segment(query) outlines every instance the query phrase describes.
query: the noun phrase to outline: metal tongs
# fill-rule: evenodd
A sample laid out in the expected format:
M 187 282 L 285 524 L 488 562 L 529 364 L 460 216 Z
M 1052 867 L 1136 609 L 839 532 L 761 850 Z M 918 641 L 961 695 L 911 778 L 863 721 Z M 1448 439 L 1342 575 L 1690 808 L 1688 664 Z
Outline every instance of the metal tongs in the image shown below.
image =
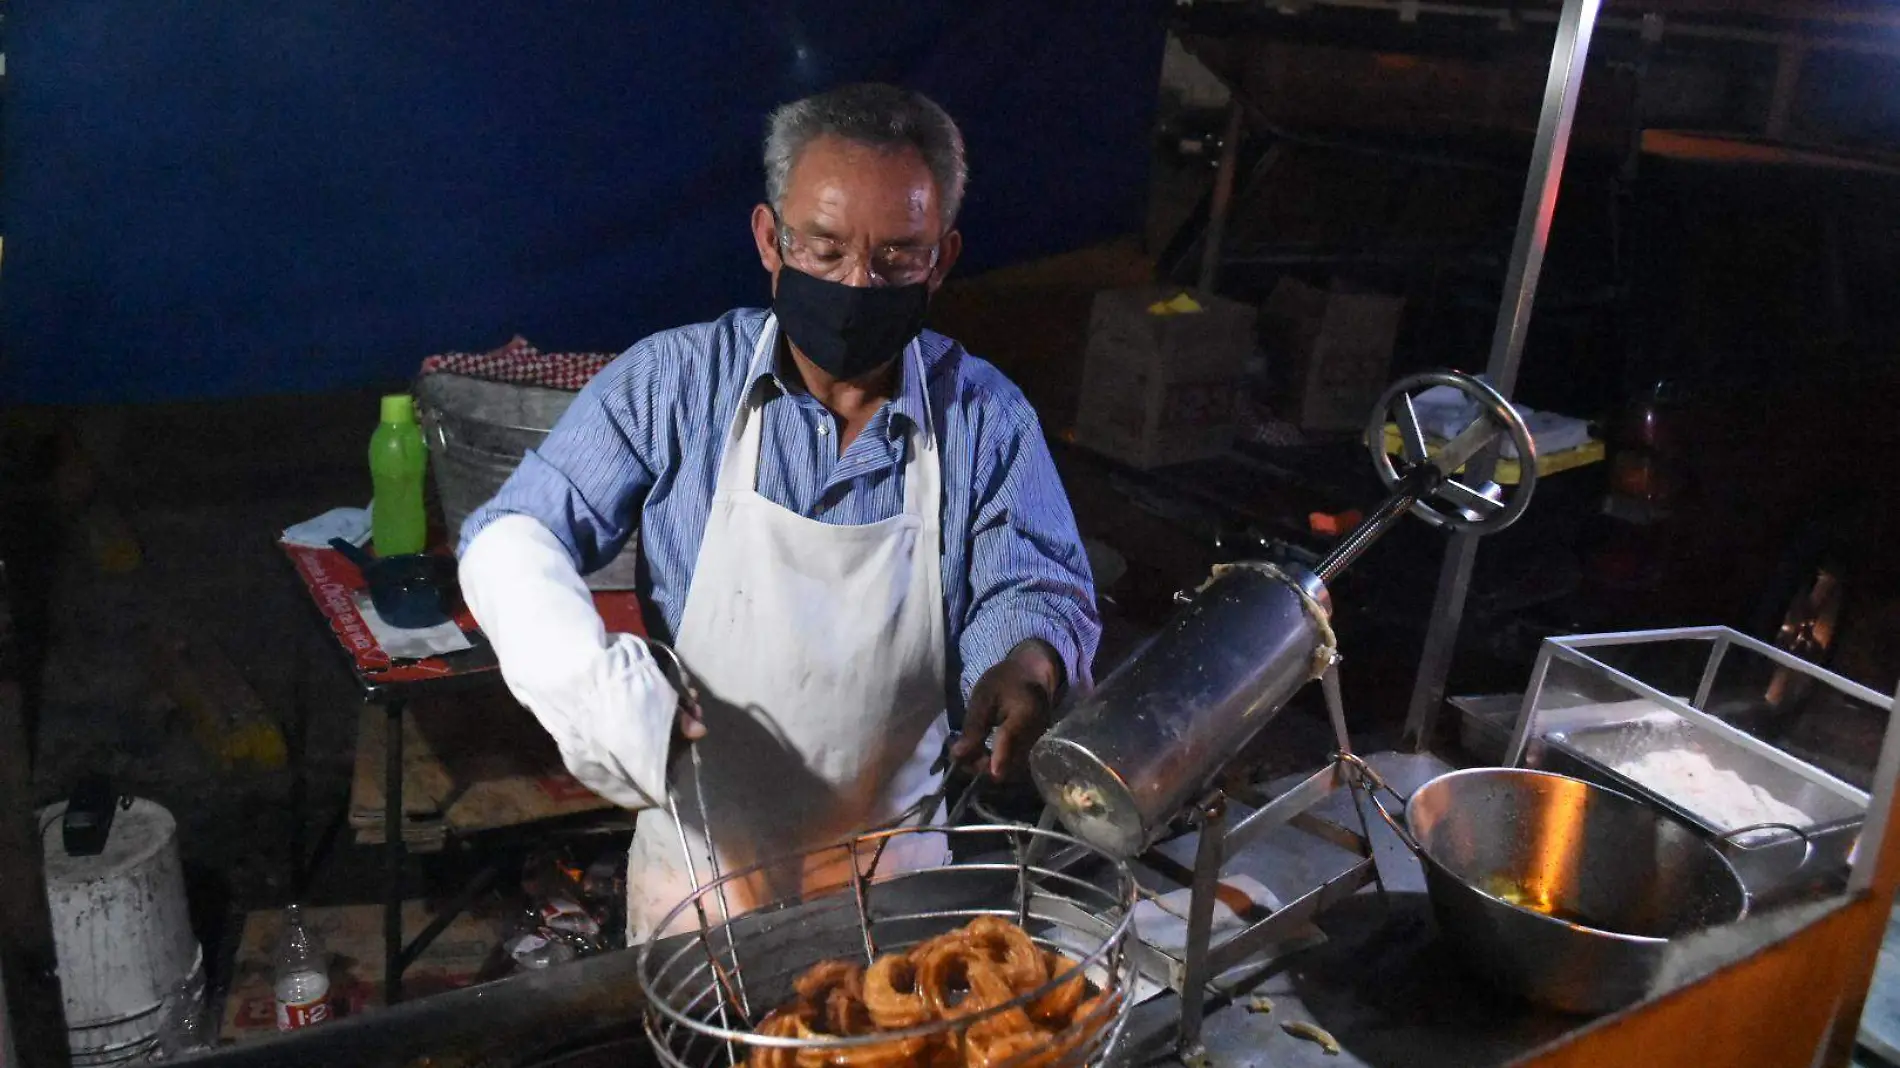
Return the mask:
M 693 790 L 705 844 L 710 877 L 718 900 L 727 952 L 732 963 L 730 971 L 721 964 L 710 942 L 710 923 L 694 852 L 681 815 L 679 792 L 670 763 L 666 793 L 667 810 L 675 826 L 685 863 L 699 930 L 699 938 L 710 966 L 724 994 L 718 1006 L 722 1026 L 730 1029 L 726 1006 L 735 1008 L 745 1029 L 750 1030 L 752 1016 L 732 928 L 732 912 L 712 835 L 709 813 L 703 786 L 702 759 L 695 743 L 689 741 L 686 746 L 693 777 Z M 673 667 L 674 685 L 684 702 L 699 710 L 699 690 L 681 657 L 668 644 L 648 639 L 647 648 L 663 652 Z
M 726 1006 L 736 1010 L 745 1029 L 752 1028 L 752 1015 L 732 927 L 733 916 L 713 838 L 704 785 L 702 757 L 695 743 L 687 742 L 687 762 L 693 774 L 693 792 L 705 844 L 710 880 L 715 889 L 730 969 L 722 964 L 710 941 L 711 923 L 692 846 L 681 815 L 680 788 L 670 768 L 667 786 L 667 809 L 676 829 L 683 856 L 699 928 L 699 936 L 709 964 L 723 992 L 719 1009 L 722 1025 L 730 1029 Z M 931 770 L 942 777 L 940 786 L 878 829 L 895 829 L 916 818 L 916 827 L 930 827 L 950 797 L 950 752 L 959 735 L 951 733 Z M 664 643 L 648 639 L 648 648 L 663 653 L 672 668 L 674 685 L 685 702 L 698 709 L 699 688 L 677 652 Z M 865 907 L 864 887 L 874 876 L 891 836 L 882 837 L 865 870 L 853 862 L 853 882 L 861 910 Z M 954 826 L 963 817 L 983 781 L 978 773 L 949 806 L 945 826 Z
M 940 787 L 901 815 L 895 823 L 900 823 L 914 811 L 921 814 L 918 826 L 929 826 L 948 798 L 951 786 L 950 773 L 952 769 L 950 751 L 960 739 L 960 733 L 953 732 L 947 736 L 941 753 L 931 767 L 931 772 L 941 777 Z M 983 781 L 983 775 L 978 771 L 964 788 L 950 808 L 945 821 L 945 826 L 955 826 L 965 813 Z

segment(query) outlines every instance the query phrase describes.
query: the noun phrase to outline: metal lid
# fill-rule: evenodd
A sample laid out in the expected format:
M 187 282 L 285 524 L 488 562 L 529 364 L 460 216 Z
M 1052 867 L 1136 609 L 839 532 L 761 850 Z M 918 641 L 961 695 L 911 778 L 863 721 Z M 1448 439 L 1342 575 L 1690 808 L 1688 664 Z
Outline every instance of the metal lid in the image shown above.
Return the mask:
M 1118 774 L 1086 748 L 1064 738 L 1045 737 L 1046 744 L 1036 746 L 1031 752 L 1032 775 L 1045 801 L 1055 807 L 1064 826 L 1078 838 L 1114 856 L 1126 858 L 1140 853 L 1149 843 L 1149 830 L 1143 826 L 1139 804 Z
M 401 425 L 416 423 L 416 415 L 414 401 L 408 393 L 386 395 L 382 396 L 380 406 L 380 416 L 383 423 Z
M 176 822 L 167 809 L 150 800 L 134 799 L 116 814 L 104 850 L 97 855 L 74 857 L 66 854 L 61 829 L 61 819 L 68 805 L 63 801 L 40 810 L 39 817 L 46 881 L 49 887 L 78 885 L 103 879 L 144 866 L 155 856 L 176 841 Z

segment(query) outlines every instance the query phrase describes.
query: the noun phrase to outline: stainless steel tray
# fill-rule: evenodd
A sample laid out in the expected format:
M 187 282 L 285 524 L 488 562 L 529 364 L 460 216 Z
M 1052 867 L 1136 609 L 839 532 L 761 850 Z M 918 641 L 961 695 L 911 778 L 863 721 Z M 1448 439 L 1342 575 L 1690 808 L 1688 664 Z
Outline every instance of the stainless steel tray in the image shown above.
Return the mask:
M 1686 720 L 1613 724 L 1553 732 L 1542 738 L 1548 748 L 1543 764 L 1553 770 L 1567 770 L 1651 802 L 1713 837 L 1739 829 L 1696 807 L 1694 802 L 1664 783 L 1640 781 L 1617 769 L 1652 752 L 1687 749 L 1704 757 L 1718 770 L 1730 772 L 1807 816 L 1798 826 L 1812 838 L 1814 854 L 1803 866 L 1803 844 L 1793 835 L 1747 836 L 1752 840 L 1723 842 L 1721 847 L 1755 898 L 1771 898 L 1789 889 L 1835 878 L 1844 870 L 1865 819 L 1866 806 L 1857 799 Z M 1567 762 L 1578 766 L 1569 768 L 1551 766 Z
M 1614 770 L 1656 752 L 1690 751 L 1708 760 L 1715 769 L 1736 775 L 1807 817 L 1802 829 L 1865 816 L 1865 805 L 1758 753 L 1686 721 L 1652 722 L 1585 727 L 1546 735 L 1548 741 L 1564 744 L 1577 754 Z M 1697 811 L 1691 801 L 1669 795 L 1666 783 L 1640 782 L 1642 787 L 1661 796 L 1690 820 L 1717 834 L 1737 829 L 1719 822 L 1712 812 Z
M 1541 645 L 1504 764 L 1520 766 L 1531 760 L 1548 769 L 1582 777 L 1647 800 L 1713 836 L 1726 831 L 1710 813 L 1696 812 L 1693 796 L 1671 796 L 1616 770 L 1616 765 L 1663 747 L 1692 749 L 1712 763 L 1806 814 L 1804 830 L 1814 843 L 1814 856 L 1802 866 L 1803 845 L 1795 835 L 1764 841 L 1760 835 L 1721 847 L 1758 900 L 1830 888 L 1851 869 L 1858 880 L 1870 858 L 1855 853 L 1871 795 L 1711 711 L 1741 699 L 1756 703 L 1800 676 L 1836 692 L 1831 699 L 1892 716 L 1894 699 L 1731 628 L 1712 626 L 1549 637 Z M 1875 788 L 1891 787 L 1900 761 L 1888 761 Z

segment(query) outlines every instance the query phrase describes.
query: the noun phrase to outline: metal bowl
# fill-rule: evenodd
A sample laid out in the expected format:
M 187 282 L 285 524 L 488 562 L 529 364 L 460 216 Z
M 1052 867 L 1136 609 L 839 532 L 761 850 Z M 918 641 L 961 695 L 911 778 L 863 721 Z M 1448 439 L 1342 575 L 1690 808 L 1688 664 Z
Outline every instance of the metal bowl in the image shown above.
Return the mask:
M 1405 828 L 1426 869 L 1428 891 L 1442 931 L 1501 987 L 1543 1005 L 1571 1013 L 1598 1014 L 1623 1007 L 1647 996 L 1673 938 L 1743 918 L 1749 901 L 1740 879 L 1723 855 L 1692 829 L 1634 799 L 1578 779 L 1524 769 L 1482 768 L 1447 773 L 1417 789 L 1406 805 Z

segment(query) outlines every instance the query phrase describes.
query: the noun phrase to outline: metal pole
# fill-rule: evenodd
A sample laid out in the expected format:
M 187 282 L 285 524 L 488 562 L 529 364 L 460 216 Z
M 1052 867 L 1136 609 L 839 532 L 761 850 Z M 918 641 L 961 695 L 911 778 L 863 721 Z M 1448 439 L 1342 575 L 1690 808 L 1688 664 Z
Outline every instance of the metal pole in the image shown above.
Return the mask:
M 1900 54 L 1891 30 L 1893 16 L 1885 11 L 1874 12 L 1869 5 L 1869 14 L 1838 17 L 1816 7 L 1802 12 L 1806 26 L 1823 22 L 1860 31 L 1851 36 L 1826 36 L 1805 29 L 1784 30 L 1737 25 L 1724 25 L 1677 19 L 1651 29 L 1648 14 L 1641 18 L 1611 17 L 1596 22 L 1595 29 L 1683 40 L 1770 45 L 1796 44 L 1812 53 L 1829 52 L 1888 55 Z M 1418 3 L 1417 13 L 1435 16 L 1470 18 L 1493 24 L 1500 23 L 1500 8 L 1494 4 Z M 1405 0 L 1303 0 L 1307 6 L 1390 13 L 1403 20 Z M 1529 8 L 1511 13 L 1517 28 L 1535 26 L 1554 21 L 1550 11 Z
M 1781 44 L 1778 50 L 1776 71 L 1764 128 L 1765 135 L 1773 140 L 1786 138 L 1793 109 L 1793 103 L 1803 67 L 1808 56 L 1808 47 L 1798 39 Z
M 0 1065 L 19 1064 L 19 1059 L 14 1047 L 7 1023 L 4 997 L 0 997 Z M 5 978 L 4 969 L 0 967 L 0 991 L 5 990 Z
M 1854 851 L 1847 887 L 1848 894 L 1863 894 L 1873 888 L 1882 857 L 1890 852 L 1888 836 L 1895 831 L 1892 825 L 1896 789 L 1900 782 L 1900 714 L 1900 689 L 1897 689 L 1889 713 L 1888 722 L 1873 778 L 1873 792 L 1859 841 Z
M 1208 983 L 1215 977 L 1208 964 L 1214 948 L 1211 944 L 1211 924 L 1221 868 L 1226 855 L 1226 798 L 1217 792 L 1201 802 L 1199 836 L 1184 948 L 1184 979 L 1181 991 L 1181 1018 L 1177 1046 L 1178 1054 L 1189 1063 L 1206 1059 L 1201 1037 Z
M 1222 244 L 1236 179 L 1238 143 L 1243 132 L 1244 107 L 1237 93 L 1230 104 L 1214 187 L 1210 203 L 1209 220 L 1203 243 L 1203 256 L 1198 279 L 1198 288 L 1211 294 L 1218 279 Z
M 1865 824 L 1855 847 L 1846 890 L 1850 896 L 1893 894 L 1893 847 L 1896 780 L 1900 780 L 1900 728 L 1895 714 L 1900 712 L 1900 691 L 1896 691 L 1892 704 L 1888 708 L 1888 721 L 1872 782 L 1872 793 Z M 1829 1035 L 1817 1052 L 1815 1064 L 1847 1064 L 1861 1029 L 1861 1022 L 1880 953 L 1878 944 L 1862 946 L 1862 955 L 1837 1006 Z
M 1508 399 L 1513 391 L 1555 207 L 1590 40 L 1600 0 L 1565 0 L 1559 22 L 1509 268 L 1486 372 L 1492 385 Z M 1408 710 L 1405 738 L 1408 745 L 1419 749 L 1428 744 L 1444 694 L 1445 682 L 1460 627 L 1477 546 L 1477 536 L 1461 531 L 1453 534 L 1441 567 L 1438 590 Z M 1488 478 L 1496 454 L 1489 449 L 1473 463 L 1479 482 Z
M 406 702 L 402 698 L 391 696 L 385 699 L 385 796 L 384 819 L 385 842 L 384 929 L 384 1006 L 394 1006 L 401 1001 L 403 965 L 402 877 L 405 859 L 403 773 L 403 715 Z
M 0 1066 L 31 1068 L 68 1065 L 70 1056 L 51 917 L 43 869 L 44 850 L 36 811 L 32 803 L 25 698 L 16 673 L 31 669 L 18 662 L 6 565 L 0 561 L 0 965 L 5 971 L 0 993 Z

